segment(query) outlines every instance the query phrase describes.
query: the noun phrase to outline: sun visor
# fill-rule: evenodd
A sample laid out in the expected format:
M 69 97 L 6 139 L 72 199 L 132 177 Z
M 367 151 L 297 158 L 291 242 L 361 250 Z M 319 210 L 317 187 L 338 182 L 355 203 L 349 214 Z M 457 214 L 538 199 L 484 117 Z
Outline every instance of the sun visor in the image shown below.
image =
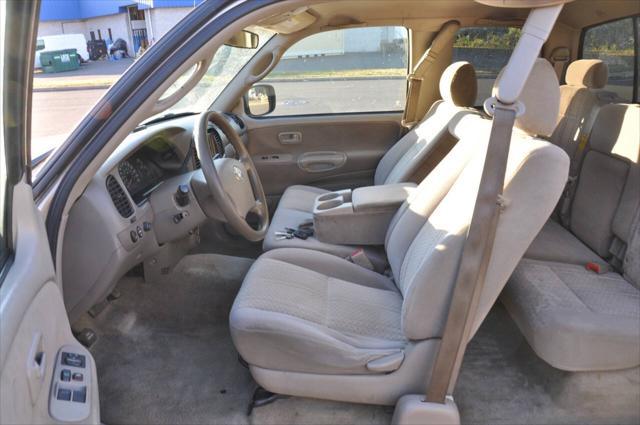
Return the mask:
M 307 28 L 316 21 L 316 17 L 307 10 L 306 6 L 292 11 L 267 18 L 259 22 L 258 25 L 262 27 L 276 32 L 280 34 L 291 34 Z
M 493 7 L 508 8 L 537 8 L 560 5 L 568 3 L 574 0 L 473 0 L 478 3 Z

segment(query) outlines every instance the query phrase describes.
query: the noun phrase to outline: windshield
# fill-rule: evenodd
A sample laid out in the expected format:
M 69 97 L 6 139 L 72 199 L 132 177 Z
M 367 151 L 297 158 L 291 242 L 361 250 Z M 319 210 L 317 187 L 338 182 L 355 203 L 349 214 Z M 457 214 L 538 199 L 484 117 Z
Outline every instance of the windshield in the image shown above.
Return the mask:
M 60 35 L 54 32 L 54 38 L 44 33 L 39 35 L 33 84 L 31 147 L 31 157 L 34 168 L 33 176 L 37 179 L 38 172 L 52 151 L 63 143 L 68 136 L 95 104 L 132 64 L 140 56 L 188 13 L 190 8 L 165 8 L 167 22 L 160 29 L 154 28 L 154 37 L 131 37 L 126 28 L 110 28 L 78 34 Z M 208 108 L 222 91 L 241 69 L 275 33 L 261 28 L 251 27 L 247 29 L 259 36 L 258 49 L 246 49 L 224 46 L 218 49 L 207 72 L 194 88 L 177 104 L 146 121 L 170 114 L 185 112 L 197 113 Z M 184 84 L 196 67 L 192 67 L 163 94 L 165 98 Z M 65 49 L 70 49 L 68 54 L 57 54 Z M 55 0 L 44 0 L 51 3 Z M 58 44 L 50 44 L 52 40 Z M 147 16 L 140 11 L 141 16 Z
M 201 79 L 183 98 L 170 108 L 146 120 L 147 122 L 168 114 L 176 114 L 188 112 L 198 113 L 208 108 L 243 67 L 271 38 L 275 33 L 262 28 L 250 27 L 249 30 L 259 35 L 259 44 L 257 49 L 247 49 L 223 45 L 216 52 L 206 73 Z M 194 71 L 195 67 L 189 70 L 170 87 L 161 98 L 167 97 L 181 87 L 188 79 Z

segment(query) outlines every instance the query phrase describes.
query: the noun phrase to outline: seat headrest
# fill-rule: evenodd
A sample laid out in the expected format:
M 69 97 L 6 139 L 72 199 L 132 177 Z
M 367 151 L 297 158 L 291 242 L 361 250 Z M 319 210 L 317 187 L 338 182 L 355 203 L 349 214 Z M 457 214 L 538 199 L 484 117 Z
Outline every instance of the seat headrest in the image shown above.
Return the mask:
M 456 106 L 463 107 L 474 107 L 477 94 L 477 82 L 475 70 L 472 64 L 468 62 L 460 61 L 449 65 L 444 71 L 440 79 L 439 88 L 442 99 L 447 102 L 452 103 Z
M 640 105 L 634 104 L 610 104 L 602 107 L 598 112 L 589 141 L 591 149 L 606 154 L 613 154 L 623 157 L 636 164 L 640 163 L 640 139 L 638 135 L 640 132 Z
M 608 78 L 608 66 L 603 61 L 596 59 L 583 59 L 572 62 L 567 69 L 565 78 L 566 84 L 573 86 L 585 86 L 592 89 L 601 89 L 607 84 Z
M 515 126 L 529 135 L 538 136 L 548 136 L 552 133 L 556 126 L 559 111 L 560 93 L 558 78 L 552 66 L 546 59 L 538 58 L 535 62 L 530 74 L 519 98 L 525 107 L 525 112 L 516 119 Z M 495 81 L 492 92 L 495 97 L 497 89 L 504 72 L 504 67 Z

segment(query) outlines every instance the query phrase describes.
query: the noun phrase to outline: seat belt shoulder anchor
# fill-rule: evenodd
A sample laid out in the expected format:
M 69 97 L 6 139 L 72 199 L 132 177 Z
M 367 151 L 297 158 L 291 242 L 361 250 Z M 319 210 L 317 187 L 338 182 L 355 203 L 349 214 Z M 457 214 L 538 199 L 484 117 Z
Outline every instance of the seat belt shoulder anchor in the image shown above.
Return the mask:
M 495 115 L 496 108 L 498 108 L 515 111 L 515 116 L 517 117 L 523 115 L 526 109 L 525 106 L 521 101 L 517 100 L 511 104 L 506 104 L 501 102 L 497 97 L 493 96 L 485 100 L 483 106 L 486 113 L 492 117 Z

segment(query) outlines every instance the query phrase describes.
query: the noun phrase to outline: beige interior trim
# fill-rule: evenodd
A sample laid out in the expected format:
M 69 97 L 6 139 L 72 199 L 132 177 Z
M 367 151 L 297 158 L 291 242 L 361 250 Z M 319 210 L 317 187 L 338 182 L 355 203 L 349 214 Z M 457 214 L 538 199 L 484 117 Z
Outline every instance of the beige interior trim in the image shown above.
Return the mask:
M 13 236 L 14 260 L 0 288 L 0 395 L 0 423 L 53 423 L 49 413 L 49 397 L 56 356 L 61 347 L 71 345 L 78 352 L 88 357 L 91 368 L 90 408 L 89 415 L 82 423 L 100 424 L 100 414 L 96 367 L 90 353 L 79 344 L 73 335 L 59 289 L 56 285 L 52 261 L 43 220 L 34 204 L 31 186 L 23 180 L 13 188 Z M 41 354 L 43 373 L 39 376 L 33 372 L 34 364 L 28 363 L 33 352 L 34 343 Z
M 510 8 L 536 8 L 560 5 L 570 2 L 574 0 L 473 0 L 479 3 L 493 7 Z
M 310 26 L 316 21 L 317 17 L 308 12 L 308 7 L 302 7 L 295 10 L 278 15 L 270 17 L 259 22 L 258 25 L 281 34 L 291 34 L 302 30 Z
M 456 33 L 460 27 L 459 22 L 451 20 L 445 23 L 431 41 L 430 45 L 416 64 L 412 71 L 407 77 L 408 85 L 407 98 L 402 122 L 403 126 L 410 128 L 422 119 L 434 102 L 440 98 L 438 84 L 433 83 L 439 81 L 443 71 L 451 63 L 453 48 L 453 41 Z

